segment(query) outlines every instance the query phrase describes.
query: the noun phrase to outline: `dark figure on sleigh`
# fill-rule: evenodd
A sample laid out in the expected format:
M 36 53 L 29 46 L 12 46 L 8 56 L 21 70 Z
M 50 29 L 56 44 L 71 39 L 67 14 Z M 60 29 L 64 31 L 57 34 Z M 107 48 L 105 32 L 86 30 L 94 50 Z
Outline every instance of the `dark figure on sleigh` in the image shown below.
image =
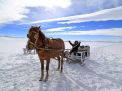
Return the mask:
M 71 44 L 72 48 L 70 52 L 71 53 L 69 54 L 74 53 L 75 56 L 78 50 L 78 46 L 79 47 L 81 42 L 76 41 L 73 43 L 72 44 L 70 40 L 69 43 Z

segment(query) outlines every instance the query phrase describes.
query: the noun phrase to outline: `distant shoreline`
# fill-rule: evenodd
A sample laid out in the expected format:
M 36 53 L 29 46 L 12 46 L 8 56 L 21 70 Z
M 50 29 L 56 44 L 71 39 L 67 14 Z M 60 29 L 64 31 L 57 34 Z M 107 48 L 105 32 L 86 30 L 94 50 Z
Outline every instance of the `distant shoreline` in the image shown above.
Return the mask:
M 86 41 L 88 40 L 79 40 L 77 41 L 86 42 L 102 42 L 115 43 L 122 43 L 122 41 L 98 41 L 92 40 L 94 41 L 90 40 Z M 1 39 L 1 37 L 6 38 L 27 38 L 25 37 L 20 37 L 8 36 L 0 36 Z M 68 42 L 69 40 L 65 40 L 63 41 Z M 72 40 L 70 41 L 74 42 L 74 40 Z

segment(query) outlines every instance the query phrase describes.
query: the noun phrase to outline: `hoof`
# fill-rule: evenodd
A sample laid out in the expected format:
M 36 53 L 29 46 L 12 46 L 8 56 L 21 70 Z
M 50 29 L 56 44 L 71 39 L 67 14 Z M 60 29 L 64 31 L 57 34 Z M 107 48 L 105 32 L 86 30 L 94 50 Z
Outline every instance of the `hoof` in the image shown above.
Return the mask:
M 44 82 L 48 81 L 48 77 L 49 76 L 45 77 Z
M 44 79 L 41 79 L 38 81 L 42 81 Z
M 63 70 L 60 70 L 60 73 L 63 73 Z
M 48 80 L 49 79 L 45 79 L 44 82 L 47 82 Z
M 56 70 L 57 71 L 59 71 L 58 67 Z
M 61 70 L 60 73 L 63 73 Z

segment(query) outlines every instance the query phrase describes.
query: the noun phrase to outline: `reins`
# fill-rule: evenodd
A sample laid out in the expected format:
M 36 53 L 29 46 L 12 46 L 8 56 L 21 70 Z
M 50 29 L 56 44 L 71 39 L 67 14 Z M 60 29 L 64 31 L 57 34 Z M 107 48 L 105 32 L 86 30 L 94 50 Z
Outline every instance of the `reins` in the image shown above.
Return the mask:
M 58 49 L 45 48 L 35 46 L 35 44 L 34 43 L 30 41 L 30 44 L 34 45 L 35 48 L 41 51 L 49 51 L 53 50 L 57 51 L 55 50 L 59 51 L 63 51 L 63 49 L 58 50 Z
M 40 47 L 36 46 L 36 44 L 39 38 L 39 32 L 34 32 L 33 30 L 33 34 L 34 33 L 37 35 L 33 37 L 36 39 L 34 43 L 31 41 L 28 42 L 31 44 L 37 49 L 41 51 L 63 51 L 63 49 L 58 50 L 60 49 L 54 49 L 46 47 L 48 46 Z M 32 32 L 29 34 L 29 36 L 31 36 Z M 45 40 L 45 39 L 44 38 L 44 40 Z M 42 40 L 42 42 L 43 42 L 43 41 Z

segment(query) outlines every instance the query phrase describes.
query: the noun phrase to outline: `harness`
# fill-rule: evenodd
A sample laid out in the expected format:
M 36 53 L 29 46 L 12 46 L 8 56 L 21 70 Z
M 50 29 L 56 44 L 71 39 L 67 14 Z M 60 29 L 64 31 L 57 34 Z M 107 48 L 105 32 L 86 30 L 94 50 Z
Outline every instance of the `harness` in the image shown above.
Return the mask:
M 38 32 L 33 31 L 28 34 L 30 37 L 32 34 L 35 33 L 34 38 L 35 39 L 35 42 L 34 43 L 31 40 L 29 40 L 29 43 L 32 44 L 37 49 L 41 51 L 50 51 L 50 50 L 55 50 L 56 51 L 57 49 L 53 49 L 48 47 L 48 38 L 45 38 L 44 40 L 42 40 L 42 42 L 44 44 L 43 47 L 39 47 L 35 45 L 36 45 L 39 38 L 39 31 Z M 63 49 L 61 49 L 57 51 L 63 51 Z M 30 39 L 30 38 L 29 39 Z

